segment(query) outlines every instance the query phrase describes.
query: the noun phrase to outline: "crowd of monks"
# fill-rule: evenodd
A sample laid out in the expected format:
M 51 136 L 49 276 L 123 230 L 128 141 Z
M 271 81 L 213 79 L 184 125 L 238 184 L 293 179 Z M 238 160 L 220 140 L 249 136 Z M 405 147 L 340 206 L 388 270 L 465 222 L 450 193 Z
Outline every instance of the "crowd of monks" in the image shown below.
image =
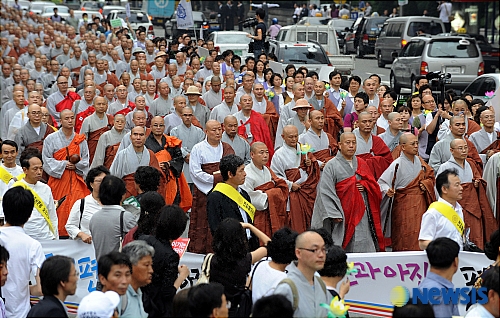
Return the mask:
M 459 202 L 463 208 L 465 226 L 471 229 L 469 238 L 481 248 L 499 223 L 498 190 L 499 137 L 495 131 L 494 112 L 489 108 L 482 111 L 479 125 L 467 116 L 466 101 L 458 99 L 444 110 L 437 106 L 432 95 L 421 96 L 422 104 L 434 104 L 429 111 L 422 112 L 423 130 L 407 129 L 408 123 L 390 95 L 379 97 L 376 92 L 381 83 L 376 75 L 363 80 L 356 77 L 349 78 L 349 90 L 343 90 L 340 72 L 332 71 L 327 82 L 321 81 L 314 72 L 287 68 L 287 74 L 271 75 L 279 84 L 271 83 L 256 64 L 266 64 L 267 56 L 245 60 L 245 69 L 235 69 L 237 61 L 226 51 L 221 59 L 211 43 L 200 44 L 210 49 L 210 56 L 203 58 L 188 54 L 189 50 L 166 52 L 160 41 L 155 43 L 142 39 L 140 29 L 136 41 L 112 32 L 107 36 L 83 30 L 76 36 L 74 27 L 31 17 L 22 22 L 14 10 L 2 11 L 2 42 L 2 105 L 0 113 L 3 163 L 0 167 L 0 195 L 23 174 L 18 160 L 25 149 L 36 148 L 43 155 L 43 179 L 52 190 L 45 200 L 57 202 L 57 214 L 50 216 L 56 228 L 50 238 L 67 237 L 65 225 L 74 202 L 90 194 L 84 179 L 90 169 L 103 165 L 126 182 L 127 197 L 139 195 L 133 176 L 139 166 L 151 166 L 161 172 L 159 192 L 168 204 L 177 204 L 190 214 L 189 231 L 190 251 L 200 253 L 211 252 L 211 235 L 207 213 L 207 196 L 217 183 L 223 181 L 218 167 L 222 157 L 233 153 L 244 159 L 246 177 L 241 189 L 247 192 L 256 210 L 254 224 L 268 236 L 285 225 L 300 233 L 311 227 L 325 227 L 335 242 L 349 252 L 383 252 L 390 245 L 393 251 L 417 250 L 421 218 L 431 203 L 436 201 L 435 176 L 445 169 L 457 169 L 463 188 L 463 199 Z M 427 145 L 427 159 L 420 152 L 423 142 Z M 179 43 L 188 49 L 191 42 Z

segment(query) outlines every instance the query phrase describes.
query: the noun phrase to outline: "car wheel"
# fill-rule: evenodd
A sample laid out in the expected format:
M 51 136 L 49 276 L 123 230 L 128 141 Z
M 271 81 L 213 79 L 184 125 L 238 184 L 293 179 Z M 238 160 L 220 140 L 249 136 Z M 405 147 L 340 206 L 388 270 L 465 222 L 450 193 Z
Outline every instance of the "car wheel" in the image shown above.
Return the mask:
M 358 45 L 356 49 L 356 54 L 358 58 L 362 58 L 364 57 L 364 53 L 361 45 Z
M 393 73 L 391 71 L 390 78 L 390 83 L 391 87 L 396 94 L 400 94 L 401 90 L 401 88 L 397 82 L 395 77 Z
M 385 68 L 385 64 L 383 60 L 382 61 L 382 56 L 380 51 L 378 51 L 377 56 L 377 61 L 378 67 L 383 68 Z

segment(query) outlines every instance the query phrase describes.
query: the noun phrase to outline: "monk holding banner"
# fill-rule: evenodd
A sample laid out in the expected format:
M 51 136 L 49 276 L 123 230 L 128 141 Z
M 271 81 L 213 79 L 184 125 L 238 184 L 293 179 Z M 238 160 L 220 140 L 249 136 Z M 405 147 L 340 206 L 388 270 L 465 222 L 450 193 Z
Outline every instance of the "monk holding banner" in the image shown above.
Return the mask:
M 318 163 L 316 159 L 310 152 L 310 145 L 302 145 L 298 143 L 298 130 L 296 126 L 288 125 L 283 128 L 283 132 L 282 137 L 285 143 L 276 152 L 271 164 L 271 168 L 277 175 L 285 180 L 290 190 L 288 206 L 290 226 L 294 230 L 300 233 L 305 231 L 310 227 L 311 223 L 312 211 L 320 177 L 320 171 Z
M 94 101 L 94 106 L 95 112 L 88 117 L 84 119 L 81 129 L 81 133 L 85 135 L 88 144 L 89 150 L 89 159 L 90 163 L 92 163 L 95 153 L 99 139 L 105 132 L 110 130 L 113 126 L 113 116 L 106 114 L 108 106 L 105 97 L 96 97 Z
M 65 197 L 64 201 L 57 208 L 59 236 L 68 236 L 65 226 L 71 209 L 75 201 L 88 195 L 89 191 L 83 178 L 89 170 L 89 153 L 87 143 L 84 135 L 76 134 L 73 129 L 75 120 L 74 113 L 70 110 L 64 110 L 60 113 L 61 123 L 61 129 L 45 138 L 42 155 L 43 161 L 43 167 L 49 176 L 48 185 L 51 187 L 53 196 L 55 200 L 60 200 Z
M 131 130 L 130 135 L 131 144 L 124 149 L 118 152 L 110 168 L 110 173 L 115 176 L 122 178 L 126 185 L 126 197 L 135 196 L 138 194 L 134 178 L 135 171 L 141 166 L 149 166 L 161 171 L 161 169 L 157 159 L 153 152 L 145 147 L 146 134 L 144 128 L 138 125 Z M 165 178 L 163 174 L 159 186 L 158 193 L 165 197 L 165 190 L 164 186 L 165 182 Z
M 315 202 L 312 220 L 312 227 L 325 227 L 332 236 L 334 244 L 340 245 L 348 252 L 367 252 L 384 251 L 385 248 L 380 219 L 380 206 L 381 198 L 380 189 L 367 164 L 364 160 L 355 156 L 356 148 L 356 136 L 352 133 L 345 133 L 340 136 L 339 146 L 340 150 L 337 156 L 328 162 L 324 168 L 322 178 L 318 188 L 318 195 Z
M 353 131 L 356 137 L 356 156 L 366 161 L 376 180 L 380 177 L 385 170 L 389 167 L 393 160 L 390 150 L 381 138 L 372 134 L 372 129 L 375 124 L 370 113 L 363 112 L 358 115 L 358 128 Z
M 453 139 L 450 144 L 450 151 L 452 155 L 449 160 L 441 165 L 437 173 L 440 173 L 445 170 L 455 169 L 458 173 L 462 189 L 462 198 L 457 201 L 461 205 L 465 224 L 465 228 L 470 228 L 470 240 L 476 244 L 479 248 L 483 249 L 491 234 L 498 226 L 487 198 L 486 193 L 486 181 L 482 177 L 472 159 L 468 158 L 468 147 L 466 141 L 462 139 Z
M 328 161 L 334 157 L 338 150 L 338 146 L 337 142 L 333 136 L 323 130 L 325 122 L 324 114 L 318 110 L 309 111 L 309 118 L 311 125 L 307 131 L 299 136 L 299 142 L 302 144 L 308 144 L 312 147 L 314 156 L 317 160 L 320 168 L 322 170 Z M 330 100 L 326 98 L 325 100 Z
M 250 155 L 252 160 L 245 168 L 246 176 L 245 181 L 242 187 L 249 195 L 252 203 L 256 209 L 254 223 L 256 227 L 270 237 L 275 232 L 288 224 L 286 212 L 286 208 L 289 192 L 287 183 L 282 179 L 276 176 L 276 174 L 266 166 L 269 160 L 269 152 L 267 146 L 261 142 L 254 142 L 250 148 Z
M 386 237 L 392 237 L 392 251 L 399 251 L 420 250 L 418 243 L 418 236 L 420 228 L 420 221 L 428 206 L 436 200 L 434 191 L 435 181 L 433 169 L 418 156 L 418 141 L 416 136 L 410 133 L 403 133 L 399 139 L 399 144 L 402 150 L 401 156 L 395 160 L 383 174 L 378 181 L 382 192 L 381 215 L 382 229 Z
M 191 177 L 194 183 L 193 200 L 193 205 L 190 216 L 189 232 L 188 236 L 191 240 L 188 248 L 190 252 L 205 254 L 211 251 L 212 234 L 209 230 L 209 225 L 207 215 L 207 195 L 212 188 L 218 183 L 222 181 L 219 166 L 221 158 L 230 154 L 234 154 L 234 150 L 227 143 L 221 142 L 222 134 L 222 128 L 220 123 L 215 120 L 209 120 L 206 124 L 206 131 L 207 139 L 197 144 L 192 148 L 189 159 L 189 169 Z

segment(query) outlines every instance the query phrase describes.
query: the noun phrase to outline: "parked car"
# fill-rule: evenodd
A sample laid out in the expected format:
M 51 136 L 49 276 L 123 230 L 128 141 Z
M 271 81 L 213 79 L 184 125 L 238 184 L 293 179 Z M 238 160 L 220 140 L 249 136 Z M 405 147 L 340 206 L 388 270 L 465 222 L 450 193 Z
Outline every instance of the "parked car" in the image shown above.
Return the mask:
M 194 38 L 195 36 L 198 37 L 200 33 L 200 29 L 201 29 L 203 25 L 203 29 L 208 31 L 208 32 L 204 32 L 204 39 L 208 36 L 210 26 L 209 21 L 202 12 L 196 11 L 191 12 L 193 15 L 194 27 L 189 29 L 177 29 L 177 20 L 175 11 L 170 20 L 165 21 L 165 37 L 175 39 L 179 36 L 183 34 L 187 34 Z
M 485 74 L 478 77 L 467 86 L 463 92 L 472 94 L 474 98 L 478 98 L 486 102 L 488 106 L 493 105 L 495 109 L 495 121 L 500 122 L 500 111 L 498 111 L 498 105 L 500 105 L 500 73 L 494 73 L 492 74 Z M 486 98 L 486 92 L 494 92 L 494 97 L 490 99 Z
M 386 20 L 375 44 L 375 54 L 376 54 L 379 67 L 385 67 L 385 64 L 389 64 L 393 62 L 392 53 L 396 52 L 399 54 L 404 46 L 412 38 L 421 34 L 436 35 L 445 32 L 445 29 L 441 19 L 433 17 L 410 16 L 408 17 L 397 17 Z
M 99 10 L 103 7 L 104 3 L 105 2 L 95 1 L 83 1 L 81 4 L 81 10 Z
M 340 51 L 343 52 L 343 48 L 345 44 L 345 37 L 347 33 L 346 29 L 348 29 L 353 25 L 354 21 L 355 20 L 349 19 L 334 18 L 334 19 L 329 20 L 328 25 L 333 27 L 335 29 L 339 46 Z
M 279 42 L 275 40 L 269 40 L 270 47 L 269 52 L 276 55 L 279 63 L 282 63 L 283 69 L 289 64 L 294 64 L 297 68 L 304 65 L 310 71 L 315 71 L 319 74 L 321 67 L 325 65 L 332 66 L 324 49 L 318 42 L 303 42 L 299 43 L 295 42 Z
M 56 6 L 54 5 L 50 6 L 45 6 L 41 15 L 42 17 L 49 18 L 54 15 L 54 9 L 57 8 L 58 10 L 58 15 L 60 15 L 63 19 L 67 19 L 65 18 L 69 17 L 69 11 L 70 9 L 68 7 L 59 5 Z
M 102 12 L 101 12 L 103 17 L 107 19 L 108 14 L 113 10 L 116 10 L 125 12 L 126 10 L 126 8 L 122 6 L 110 5 L 106 5 L 102 7 Z
M 399 93 L 402 87 L 410 88 L 414 87 L 415 81 L 415 77 L 419 75 L 425 75 L 431 72 L 438 71 L 451 74 L 451 83 L 450 87 L 458 89 L 463 89 L 477 77 L 484 73 L 484 63 L 478 46 L 474 38 L 462 36 L 437 36 L 433 37 L 416 37 L 411 39 L 402 50 L 400 54 L 393 53 L 395 59 L 392 65 L 390 75 L 390 83 L 396 93 Z
M 140 26 L 144 26 L 147 34 L 147 38 L 151 40 L 154 38 L 154 28 L 150 18 L 144 11 L 136 10 L 130 10 L 131 15 L 128 19 L 131 26 L 134 31 L 140 27 Z M 116 10 L 112 10 L 108 15 L 109 20 L 117 19 L 121 19 L 126 20 L 127 16 L 126 11 Z
M 18 2 L 19 6 L 20 4 L 21 10 L 29 11 L 30 9 L 31 4 L 30 1 L 24 0 L 19 0 Z M 15 5 L 15 1 L 13 0 L 8 0 L 7 3 L 7 4 L 9 7 L 13 7 Z
M 207 40 L 213 40 L 215 49 L 220 53 L 224 52 L 224 51 L 229 49 L 233 50 L 234 54 L 241 57 L 245 57 L 254 54 L 248 53 L 249 44 L 251 39 L 246 36 L 248 32 L 236 31 L 217 31 L 212 33 L 208 36 Z
M 327 25 L 331 19 L 332 18 L 324 17 L 303 17 L 296 23 L 299 25 Z
M 363 17 L 358 18 L 347 32 L 345 36 L 345 44 L 343 48 L 343 53 L 346 54 L 355 53 L 360 58 L 361 58 L 368 54 L 373 54 L 374 52 L 375 43 L 384 23 L 389 18 L 380 16 L 374 17 Z
M 30 11 L 36 14 L 41 15 L 43 11 L 43 8 L 47 6 L 53 6 L 54 4 L 53 2 L 43 1 L 33 1 L 32 3 L 31 1 Z
M 471 34 L 470 36 L 476 39 L 476 42 L 480 48 L 484 63 L 485 73 L 496 73 L 500 72 L 500 66 L 499 68 L 500 60 L 500 55 L 498 43 L 493 45 L 488 42 L 483 35 Z

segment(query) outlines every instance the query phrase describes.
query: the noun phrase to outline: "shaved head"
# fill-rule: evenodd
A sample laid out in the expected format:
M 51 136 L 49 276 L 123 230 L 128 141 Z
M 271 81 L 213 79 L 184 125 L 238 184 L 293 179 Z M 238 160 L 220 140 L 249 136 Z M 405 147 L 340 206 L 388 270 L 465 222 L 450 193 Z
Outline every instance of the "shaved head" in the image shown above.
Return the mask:
M 340 135 L 340 142 L 346 141 L 344 140 L 348 138 L 346 137 L 352 137 L 356 138 L 354 133 L 350 132 L 345 132 Z
M 259 149 L 262 147 L 265 147 L 267 150 L 267 145 L 265 143 L 261 142 L 254 142 L 250 147 L 250 152 L 254 153 Z

